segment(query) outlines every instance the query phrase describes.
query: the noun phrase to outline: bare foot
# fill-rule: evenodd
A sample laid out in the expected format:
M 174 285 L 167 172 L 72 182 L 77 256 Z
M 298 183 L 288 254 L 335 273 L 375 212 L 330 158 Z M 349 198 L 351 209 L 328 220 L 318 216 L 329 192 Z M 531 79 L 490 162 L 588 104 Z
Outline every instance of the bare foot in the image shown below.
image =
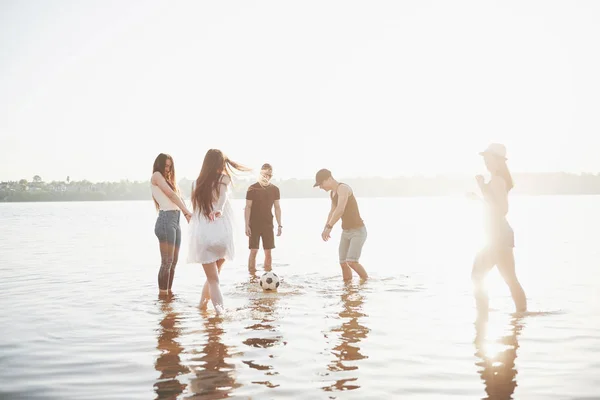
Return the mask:
M 201 301 L 199 305 L 200 310 L 205 311 L 207 310 L 209 301 L 208 300 L 206 301 Z

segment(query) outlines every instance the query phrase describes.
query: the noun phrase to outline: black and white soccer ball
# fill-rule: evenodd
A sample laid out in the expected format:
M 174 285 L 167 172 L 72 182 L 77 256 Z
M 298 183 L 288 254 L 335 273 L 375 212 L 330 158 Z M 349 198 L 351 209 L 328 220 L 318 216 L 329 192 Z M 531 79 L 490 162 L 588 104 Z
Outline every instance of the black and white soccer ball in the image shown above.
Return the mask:
M 280 280 L 278 276 L 278 275 L 271 271 L 267 271 L 269 272 L 266 272 L 260 277 L 259 284 L 262 289 L 266 291 L 272 291 L 277 290 L 280 284 Z

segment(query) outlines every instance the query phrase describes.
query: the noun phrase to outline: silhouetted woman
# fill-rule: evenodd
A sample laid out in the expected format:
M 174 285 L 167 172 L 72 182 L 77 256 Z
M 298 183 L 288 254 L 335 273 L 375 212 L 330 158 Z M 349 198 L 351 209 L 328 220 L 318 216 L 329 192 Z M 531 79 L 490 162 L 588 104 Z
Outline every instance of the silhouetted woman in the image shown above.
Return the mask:
M 495 266 L 509 287 L 517 312 L 523 312 L 527 310 L 527 303 L 524 291 L 516 276 L 514 255 L 513 251 L 514 245 L 514 233 L 506 218 L 508 211 L 508 193 L 513 187 L 513 181 L 506 163 L 506 149 L 502 144 L 492 143 L 482 154 L 486 167 L 492 176 L 488 184 L 481 175 L 475 176 L 487 208 L 485 229 L 487 236 L 486 246 L 476 256 L 472 272 L 472 278 L 475 288 L 475 295 L 478 308 L 480 312 L 486 312 L 488 308 L 488 297 L 483 282 L 489 271 Z
M 194 211 L 190 224 L 190 240 L 188 256 L 188 263 L 202 263 L 207 279 L 203 288 L 200 303 L 201 309 L 206 309 L 209 299 L 211 300 L 218 314 L 223 313 L 223 298 L 220 290 L 219 279 L 220 271 L 225 260 L 232 260 L 234 255 L 233 219 L 231 206 L 228 199 L 230 191 L 232 168 L 242 172 L 249 169 L 228 159 L 219 149 L 209 149 L 205 156 L 199 176 L 195 182 L 192 197 L 192 203 Z
M 189 223 L 191 214 L 179 195 L 179 190 L 176 183 L 174 162 L 171 156 L 167 154 L 161 153 L 155 158 L 151 180 L 151 193 L 158 213 L 158 217 L 155 226 L 155 233 L 159 241 L 161 264 L 158 275 L 159 292 L 168 293 L 171 289 L 173 283 L 176 264 L 177 264 L 181 240 L 180 215 L 182 211 Z

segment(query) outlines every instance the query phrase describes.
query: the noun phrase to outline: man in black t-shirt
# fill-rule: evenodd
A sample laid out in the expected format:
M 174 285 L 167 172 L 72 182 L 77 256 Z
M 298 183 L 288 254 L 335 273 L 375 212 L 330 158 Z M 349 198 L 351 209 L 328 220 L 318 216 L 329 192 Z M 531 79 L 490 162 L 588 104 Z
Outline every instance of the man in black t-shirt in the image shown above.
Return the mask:
M 273 172 L 272 168 L 270 164 L 264 164 L 261 168 L 260 174 L 258 182 L 249 187 L 246 196 L 245 218 L 246 234 L 249 238 L 249 245 L 250 253 L 248 263 L 248 270 L 253 273 L 256 269 L 256 256 L 258 251 L 261 238 L 265 255 L 264 268 L 266 271 L 270 271 L 272 267 L 272 261 L 271 250 L 275 247 L 273 218 L 272 209 L 275 208 L 275 216 L 278 224 L 277 237 L 282 234 L 280 199 L 280 192 L 278 187 L 270 183 Z

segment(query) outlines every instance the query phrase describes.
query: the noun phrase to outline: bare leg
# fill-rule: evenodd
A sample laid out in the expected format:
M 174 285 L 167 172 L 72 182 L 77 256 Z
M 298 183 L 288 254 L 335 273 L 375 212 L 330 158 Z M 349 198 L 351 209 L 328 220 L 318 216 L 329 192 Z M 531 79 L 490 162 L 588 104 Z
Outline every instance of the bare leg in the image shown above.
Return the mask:
M 208 273 L 207 275 L 207 279 L 204 284 L 201 296 L 200 305 L 200 309 L 205 310 L 207 309 L 208 303 L 211 298 L 210 283 L 209 285 Z M 217 281 L 219 273 L 220 274 L 222 266 L 226 260 L 220 258 L 216 263 L 217 275 Z M 206 268 L 204 264 L 203 265 L 206 274 Z M 221 296 L 221 305 L 222 303 L 222 294 Z M 207 265 L 212 265 L 211 263 Z M 220 295 L 220 288 L 219 293 Z M 214 300 L 213 303 L 214 306 Z
M 517 312 L 523 312 L 527 311 L 527 302 L 525 293 L 516 275 L 514 255 L 512 248 L 510 248 L 501 251 L 498 256 L 498 269 L 505 282 L 509 287 L 515 306 Z
M 352 280 L 352 271 L 346 262 L 341 262 L 340 265 L 342 269 L 342 272 L 343 280 L 347 282 Z
M 211 300 L 217 314 L 221 314 L 223 307 L 223 299 L 220 288 L 219 274 L 218 271 L 217 264 L 218 263 L 214 262 L 209 264 L 202 264 L 207 278 L 207 283 Z
M 358 261 L 361 255 L 362 249 L 367 237 L 366 230 L 364 227 L 363 229 L 357 231 L 353 230 L 349 231 L 343 230 L 341 240 L 340 238 L 339 257 L 340 260 L 345 260 L 348 270 L 348 279 L 351 279 L 351 270 L 354 270 L 358 274 L 362 281 L 364 281 L 369 277 L 364 267 Z M 346 281 L 346 272 L 342 266 L 344 278 Z
M 210 301 L 210 292 L 209 287 L 208 280 L 206 280 L 203 286 L 202 292 L 201 295 L 200 305 L 199 306 L 201 310 L 206 310 L 208 306 L 208 302 Z
M 174 251 L 173 260 L 169 274 L 168 289 L 169 293 L 171 291 L 174 279 L 176 264 L 177 266 L 179 251 L 179 247 L 175 247 Z
M 272 260 L 271 249 L 265 249 L 264 252 L 265 255 L 264 268 L 265 271 L 271 271 L 272 269 Z
M 159 293 L 168 293 L 169 289 L 169 280 L 174 259 L 175 247 L 174 245 L 167 242 L 160 242 L 161 265 L 159 271 L 158 275 L 158 279 Z
M 486 276 L 493 267 L 495 263 L 493 254 L 490 249 L 484 249 L 477 254 L 474 261 L 471 278 L 474 286 L 474 293 L 478 314 L 483 315 L 489 311 L 489 300 L 484 283 Z
M 250 252 L 248 262 L 248 270 L 253 273 L 256 271 L 256 258 L 258 251 L 258 249 L 250 249 Z
M 364 268 L 359 262 L 355 261 L 348 261 L 347 264 L 350 268 L 356 272 L 362 280 L 366 280 L 368 278 L 368 274 Z

